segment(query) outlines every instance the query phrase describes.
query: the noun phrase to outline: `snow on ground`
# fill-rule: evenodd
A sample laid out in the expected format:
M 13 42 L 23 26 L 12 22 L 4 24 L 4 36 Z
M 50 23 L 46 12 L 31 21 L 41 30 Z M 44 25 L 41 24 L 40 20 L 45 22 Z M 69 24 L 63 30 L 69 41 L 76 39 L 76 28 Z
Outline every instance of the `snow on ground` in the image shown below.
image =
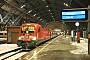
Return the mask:
M 75 42 L 71 42 L 71 46 L 72 45 L 76 46 L 76 50 L 71 50 L 70 52 L 74 54 L 84 54 L 88 55 L 88 39 L 82 38 L 80 38 L 80 43 Z

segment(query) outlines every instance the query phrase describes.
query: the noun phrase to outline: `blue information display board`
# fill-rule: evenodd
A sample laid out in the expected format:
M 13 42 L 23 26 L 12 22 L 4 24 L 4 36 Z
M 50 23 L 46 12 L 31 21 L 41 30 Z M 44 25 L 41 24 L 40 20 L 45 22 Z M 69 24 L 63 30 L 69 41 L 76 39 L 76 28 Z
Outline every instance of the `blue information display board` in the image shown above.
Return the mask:
M 88 18 L 88 11 L 86 9 L 83 9 L 79 10 L 62 10 L 61 13 L 61 20 L 87 20 Z

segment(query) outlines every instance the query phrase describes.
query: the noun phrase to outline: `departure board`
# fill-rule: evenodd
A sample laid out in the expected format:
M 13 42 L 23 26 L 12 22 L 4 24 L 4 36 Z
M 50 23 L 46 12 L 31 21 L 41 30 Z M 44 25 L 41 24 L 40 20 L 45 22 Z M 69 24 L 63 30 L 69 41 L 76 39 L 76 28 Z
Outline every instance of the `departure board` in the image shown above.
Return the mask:
M 86 9 L 83 9 L 79 10 L 62 10 L 61 13 L 61 20 L 87 20 L 88 18 L 88 11 Z

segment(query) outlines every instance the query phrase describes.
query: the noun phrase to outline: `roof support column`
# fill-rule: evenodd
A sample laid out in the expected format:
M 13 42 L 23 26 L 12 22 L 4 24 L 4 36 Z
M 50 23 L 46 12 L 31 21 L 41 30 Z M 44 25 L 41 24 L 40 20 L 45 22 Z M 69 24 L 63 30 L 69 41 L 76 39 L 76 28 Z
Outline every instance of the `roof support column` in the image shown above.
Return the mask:
M 90 56 L 90 5 L 88 5 L 88 10 L 89 8 L 88 13 L 88 53 Z

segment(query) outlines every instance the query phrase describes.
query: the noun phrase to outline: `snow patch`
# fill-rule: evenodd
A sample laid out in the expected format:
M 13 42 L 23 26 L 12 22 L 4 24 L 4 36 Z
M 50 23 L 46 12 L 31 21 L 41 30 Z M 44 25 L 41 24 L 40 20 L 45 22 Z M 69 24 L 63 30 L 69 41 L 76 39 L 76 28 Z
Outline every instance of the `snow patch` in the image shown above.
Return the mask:
M 82 39 L 81 38 L 80 43 L 75 42 L 71 42 L 71 46 L 72 45 L 76 46 L 76 50 L 71 50 L 70 52 L 74 54 L 86 54 L 87 56 L 88 52 L 88 41 L 87 40 L 89 39 Z

